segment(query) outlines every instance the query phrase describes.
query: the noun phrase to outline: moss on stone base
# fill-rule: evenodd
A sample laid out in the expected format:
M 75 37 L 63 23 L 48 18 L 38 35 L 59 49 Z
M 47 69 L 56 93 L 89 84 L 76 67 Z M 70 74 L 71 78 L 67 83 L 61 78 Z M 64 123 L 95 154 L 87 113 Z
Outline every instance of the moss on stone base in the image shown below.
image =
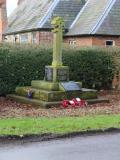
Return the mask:
M 82 91 L 81 96 L 80 95 L 81 99 L 95 99 L 99 96 L 97 96 L 97 91 L 96 90 L 84 89 L 83 87 Z
M 25 104 L 29 104 L 33 105 L 37 107 L 49 108 L 53 106 L 58 107 L 62 104 L 62 101 L 47 102 L 39 100 L 33 99 L 31 99 L 24 97 L 16 95 L 8 95 L 7 97 L 11 99 L 13 99 L 18 102 L 24 103 Z M 99 98 L 95 99 L 89 99 L 87 100 L 88 104 L 101 103 L 105 102 L 103 103 L 109 103 L 109 100 L 107 99 L 102 98 Z
M 57 83 L 45 81 L 35 80 L 33 80 L 31 83 L 31 87 L 38 89 L 50 91 L 58 91 L 59 89 L 59 83 L 55 82 Z
M 57 101 L 61 101 L 65 99 L 72 99 L 78 97 L 80 97 L 82 99 L 93 99 L 97 98 L 97 91 L 88 89 L 82 89 L 82 91 L 68 91 L 70 92 L 62 91 L 49 91 L 38 89 L 37 89 L 30 87 L 17 87 L 16 90 L 16 94 L 24 97 L 28 97 L 28 91 L 31 90 L 33 92 L 32 99 L 35 99 L 44 101 L 48 102 Z
M 37 89 L 30 87 L 20 87 L 16 88 L 16 94 L 24 97 L 28 97 L 28 90 L 31 90 L 33 93 L 32 98 L 35 99 L 36 99 L 48 102 L 53 101 L 60 101 L 67 98 L 66 92 L 64 91 L 49 91 Z

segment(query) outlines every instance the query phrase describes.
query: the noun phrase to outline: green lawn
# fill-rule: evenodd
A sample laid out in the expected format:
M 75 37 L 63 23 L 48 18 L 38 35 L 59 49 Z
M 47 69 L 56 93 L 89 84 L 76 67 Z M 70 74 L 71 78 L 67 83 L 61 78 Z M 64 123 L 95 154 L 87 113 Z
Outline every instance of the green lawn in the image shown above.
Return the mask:
M 35 118 L 37 119 L 32 118 L 16 119 L 0 119 L 0 135 L 18 135 L 35 134 L 52 133 L 56 133 L 58 134 L 76 132 L 90 130 L 94 130 L 105 129 L 113 127 L 116 128 L 120 128 L 120 115 L 107 115 L 109 116 L 103 115 L 105 116 L 96 116 L 74 117 L 70 117 L 52 118 Z

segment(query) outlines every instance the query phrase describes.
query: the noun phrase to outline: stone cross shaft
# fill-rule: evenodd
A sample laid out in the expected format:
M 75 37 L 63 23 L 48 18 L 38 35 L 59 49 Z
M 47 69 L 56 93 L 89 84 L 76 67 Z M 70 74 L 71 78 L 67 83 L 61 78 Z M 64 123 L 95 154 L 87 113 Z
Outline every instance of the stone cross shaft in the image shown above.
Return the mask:
M 52 66 L 56 67 L 58 66 L 62 66 L 62 46 L 63 32 L 64 22 L 62 18 L 60 17 L 55 17 L 52 21 L 51 23 L 53 27 L 53 34 L 54 32 L 53 39 L 53 59 Z

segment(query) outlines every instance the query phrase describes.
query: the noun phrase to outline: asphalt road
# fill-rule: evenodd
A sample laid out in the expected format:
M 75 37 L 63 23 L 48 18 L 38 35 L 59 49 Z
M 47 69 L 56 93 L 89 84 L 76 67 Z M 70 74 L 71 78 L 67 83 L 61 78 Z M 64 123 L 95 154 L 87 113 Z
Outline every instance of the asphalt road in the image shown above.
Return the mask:
M 115 133 L 117 134 L 101 135 L 91 136 L 67 139 L 51 141 L 47 142 L 40 142 L 28 144 L 24 144 L 20 145 L 20 144 L 4 146 L 6 145 L 0 145 L 0 160 L 120 160 L 120 133 Z

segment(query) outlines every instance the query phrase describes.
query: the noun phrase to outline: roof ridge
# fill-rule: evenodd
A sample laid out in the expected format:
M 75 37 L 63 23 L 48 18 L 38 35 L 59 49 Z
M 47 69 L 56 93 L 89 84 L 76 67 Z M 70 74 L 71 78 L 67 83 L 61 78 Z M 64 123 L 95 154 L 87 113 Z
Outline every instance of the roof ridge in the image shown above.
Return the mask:
M 84 12 L 84 10 L 89 2 L 91 0 L 87 0 L 87 1 L 84 5 L 82 9 L 80 9 L 80 11 L 73 22 L 70 27 L 70 29 L 74 26 L 77 21 L 82 13 Z
M 61 0 L 54 0 L 50 7 L 49 8 L 47 12 L 43 17 L 38 24 L 38 28 L 42 28 L 44 24 L 45 24 L 47 20 L 50 16 L 52 13 L 54 9 L 60 1 Z
M 115 4 L 116 0 L 109 0 L 109 2 L 107 6 L 106 6 L 104 11 L 103 12 L 103 13 L 99 18 L 97 22 L 93 28 L 90 32 L 90 34 L 95 34 L 105 19 L 109 13 L 114 4 Z

